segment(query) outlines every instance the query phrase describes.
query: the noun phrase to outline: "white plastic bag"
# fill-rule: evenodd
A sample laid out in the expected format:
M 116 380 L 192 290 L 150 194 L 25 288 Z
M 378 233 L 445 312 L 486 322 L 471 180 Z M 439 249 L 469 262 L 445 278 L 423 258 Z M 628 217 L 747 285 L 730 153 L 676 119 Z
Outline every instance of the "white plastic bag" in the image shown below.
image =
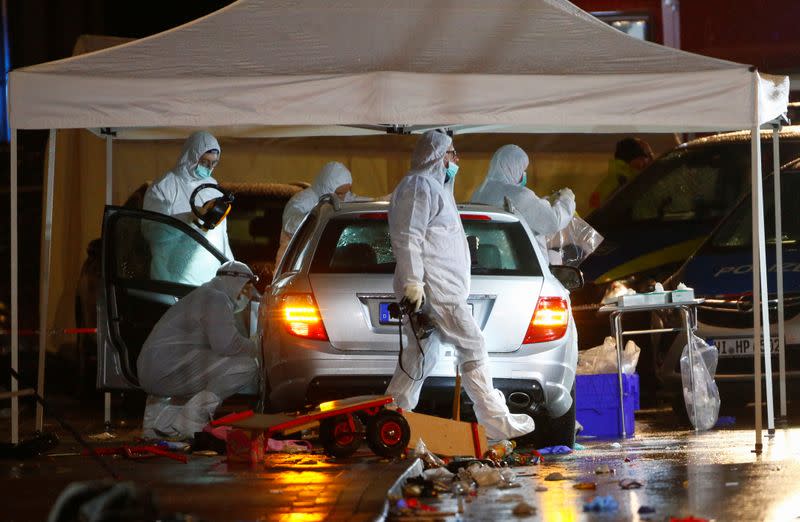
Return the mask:
M 687 413 L 690 421 L 694 427 L 700 430 L 707 430 L 713 427 L 717 422 L 720 405 L 720 396 L 714 378 L 718 360 L 718 351 L 713 345 L 709 346 L 702 338 L 692 335 L 692 343 L 684 348 L 680 361 L 683 392 Z M 693 367 L 690 371 L 689 349 L 693 350 Z M 692 375 L 694 379 L 694 395 L 692 391 Z
M 613 337 L 605 337 L 604 344 L 578 353 L 577 375 L 617 373 L 617 365 L 616 342 Z M 637 366 L 641 349 L 630 339 L 625 345 L 622 355 L 622 367 L 623 373 L 630 375 L 634 374 Z
M 552 236 L 548 238 L 547 245 L 548 249 L 559 252 L 561 257 L 560 264 L 577 267 L 592 253 L 593 253 L 603 240 L 602 236 L 585 221 L 576 214 L 566 227 Z

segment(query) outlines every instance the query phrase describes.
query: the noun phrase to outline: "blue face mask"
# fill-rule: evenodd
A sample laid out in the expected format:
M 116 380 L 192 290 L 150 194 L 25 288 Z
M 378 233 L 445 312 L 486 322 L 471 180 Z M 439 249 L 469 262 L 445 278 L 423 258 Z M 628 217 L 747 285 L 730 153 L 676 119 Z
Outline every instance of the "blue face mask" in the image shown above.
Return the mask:
M 454 179 L 457 174 L 459 167 L 455 162 L 449 162 L 447 167 L 445 171 L 445 183 L 449 182 Z
M 527 173 L 524 172 L 520 182 L 519 185 L 524 187 L 525 186 L 527 185 Z
M 198 164 L 195 169 L 195 175 L 200 178 L 203 179 L 210 177 L 213 170 L 209 168 Z

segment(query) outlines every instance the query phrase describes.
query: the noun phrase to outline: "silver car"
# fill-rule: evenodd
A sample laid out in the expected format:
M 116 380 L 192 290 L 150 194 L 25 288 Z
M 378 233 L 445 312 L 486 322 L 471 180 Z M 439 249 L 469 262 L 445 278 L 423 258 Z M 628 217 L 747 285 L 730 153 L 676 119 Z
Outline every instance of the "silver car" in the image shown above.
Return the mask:
M 262 302 L 260 316 L 268 408 L 276 410 L 296 409 L 312 403 L 367 393 L 383 393 L 395 369 L 401 340 L 398 322 L 389 315 L 389 305 L 396 300 L 392 285 L 395 264 L 389 236 L 386 202 L 340 203 L 331 197 L 322 199 L 296 232 Z M 533 439 L 540 444 L 570 444 L 574 443 L 574 386 L 577 357 L 577 337 L 567 287 L 575 288 L 583 284 L 580 272 L 568 267 L 549 267 L 529 228 L 512 211 L 480 205 L 460 205 L 459 210 L 472 252 L 472 279 L 469 303 L 486 340 L 495 387 L 504 392 L 511 411 L 529 413 L 538 423 Z M 452 404 L 455 372 L 454 347 L 445 345 L 442 357 L 424 386 L 420 407 L 447 414 Z

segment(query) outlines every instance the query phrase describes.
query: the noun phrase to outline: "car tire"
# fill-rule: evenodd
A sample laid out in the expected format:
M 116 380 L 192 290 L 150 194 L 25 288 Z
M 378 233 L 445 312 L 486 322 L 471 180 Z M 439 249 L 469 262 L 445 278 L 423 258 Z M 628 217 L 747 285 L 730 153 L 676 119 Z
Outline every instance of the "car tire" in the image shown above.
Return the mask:
M 387 458 L 395 458 L 400 456 L 407 447 L 410 440 L 410 428 L 405 418 L 399 412 L 388 410 L 383 410 L 368 419 L 366 430 L 366 438 L 368 446 L 376 455 Z
M 340 458 L 351 456 L 359 448 L 362 438 L 363 426 L 356 416 L 353 417 L 356 431 L 352 432 L 349 427 L 348 417 L 344 415 L 334 417 L 325 419 L 320 422 L 319 433 L 320 442 L 328 455 L 333 457 Z
M 575 443 L 575 426 L 576 420 L 575 389 L 574 384 L 571 392 L 572 400 L 572 404 L 568 411 L 563 415 L 556 418 L 552 418 L 545 414 L 534 416 L 535 430 L 531 433 L 515 439 L 518 446 L 523 447 L 528 447 L 541 448 L 561 445 L 573 448 Z

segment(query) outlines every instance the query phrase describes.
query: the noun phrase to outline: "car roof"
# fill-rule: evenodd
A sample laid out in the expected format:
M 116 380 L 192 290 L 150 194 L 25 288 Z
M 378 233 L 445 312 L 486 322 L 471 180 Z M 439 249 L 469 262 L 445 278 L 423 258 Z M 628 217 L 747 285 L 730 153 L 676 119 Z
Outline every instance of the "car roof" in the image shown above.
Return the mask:
M 751 132 L 747 130 L 722 133 L 695 139 L 679 145 L 679 148 L 690 148 L 714 145 L 734 143 L 744 143 L 750 141 Z M 780 140 L 800 140 L 800 125 L 790 125 L 782 128 L 780 132 Z M 772 135 L 772 130 L 761 130 L 761 140 L 771 139 Z
M 494 220 L 507 222 L 520 221 L 517 215 L 500 208 L 483 204 L 469 203 L 457 204 L 458 209 L 460 213 L 472 213 L 488 215 Z M 390 203 L 387 201 L 371 201 L 369 202 L 343 202 L 339 204 L 339 210 L 333 210 L 332 216 L 342 216 L 350 214 L 355 214 L 375 212 L 388 212 Z M 327 208 L 332 208 L 332 205 L 326 205 Z

